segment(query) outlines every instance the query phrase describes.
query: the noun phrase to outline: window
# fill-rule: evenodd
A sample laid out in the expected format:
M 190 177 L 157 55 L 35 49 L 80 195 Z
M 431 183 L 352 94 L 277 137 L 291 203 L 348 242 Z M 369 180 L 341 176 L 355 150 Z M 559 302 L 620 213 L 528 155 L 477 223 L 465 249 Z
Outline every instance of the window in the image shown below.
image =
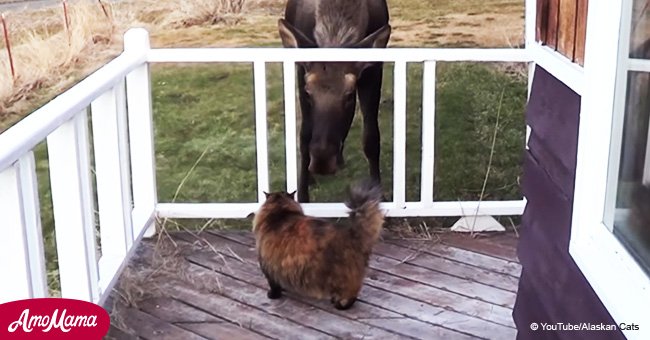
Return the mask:
M 646 272 L 650 274 L 650 139 L 648 134 L 650 122 L 650 11 L 647 0 L 631 0 L 622 13 L 621 30 L 614 110 L 608 181 L 607 201 L 605 209 L 605 223 L 632 256 Z

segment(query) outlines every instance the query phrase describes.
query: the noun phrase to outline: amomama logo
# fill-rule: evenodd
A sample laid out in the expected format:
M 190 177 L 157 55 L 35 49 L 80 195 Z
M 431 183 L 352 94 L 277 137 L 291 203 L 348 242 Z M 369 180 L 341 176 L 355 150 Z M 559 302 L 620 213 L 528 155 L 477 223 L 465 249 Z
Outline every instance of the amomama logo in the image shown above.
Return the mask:
M 29 299 L 0 304 L 0 339 L 98 339 L 102 339 L 108 331 L 110 324 L 110 318 L 107 312 L 101 307 L 92 303 L 78 300 L 58 298 L 44 298 L 40 299 Z

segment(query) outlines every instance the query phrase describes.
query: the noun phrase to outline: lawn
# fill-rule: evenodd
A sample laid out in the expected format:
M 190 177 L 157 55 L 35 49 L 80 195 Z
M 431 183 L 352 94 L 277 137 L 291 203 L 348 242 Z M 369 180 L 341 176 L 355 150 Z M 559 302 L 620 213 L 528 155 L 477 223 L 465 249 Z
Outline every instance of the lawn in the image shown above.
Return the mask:
M 250 65 L 165 65 L 152 67 L 158 193 L 160 201 L 195 202 L 253 202 L 256 197 L 256 178 L 252 70 Z M 436 200 L 520 199 L 519 182 L 525 130 L 523 115 L 526 97 L 525 67 L 461 63 L 438 63 L 436 95 L 436 168 L 434 188 Z M 393 30 L 389 47 L 519 47 L 523 37 L 523 0 L 389 0 Z M 155 47 L 208 46 L 277 46 L 276 20 L 282 15 L 281 0 L 258 0 L 249 2 L 247 16 L 234 23 L 205 24 L 179 28 L 155 27 L 155 18 L 139 18 L 151 32 L 152 43 Z M 272 191 L 283 189 L 285 184 L 284 125 L 281 65 L 269 64 L 267 70 L 269 156 Z M 407 111 L 407 200 L 419 200 L 422 81 L 421 64 L 409 64 Z M 343 200 L 346 185 L 367 175 L 368 166 L 361 150 L 361 118 L 358 113 L 346 144 L 346 167 L 334 177 L 319 177 L 311 189 L 312 201 L 330 202 Z M 59 287 L 46 150 L 43 142 L 36 150 L 43 225 L 50 288 L 55 296 Z M 16 113 L 0 119 L 0 132 L 11 125 L 32 109 L 44 103 L 59 89 L 67 87 L 98 66 L 82 62 L 50 82 L 44 82 L 48 87 L 30 92 L 24 101 L 12 108 Z M 381 169 L 386 196 L 390 199 L 392 186 L 392 65 L 386 64 L 380 118 L 382 141 Z M 99 45 L 102 51 L 84 50 L 92 61 L 105 61 L 91 53 L 115 55 L 120 47 L 118 38 L 109 45 Z M 488 165 L 497 116 L 499 121 L 490 173 L 483 197 L 481 193 Z M 24 18 L 12 17 L 14 24 L 40 22 L 33 17 L 41 15 L 27 13 Z M 194 228 L 204 226 L 203 221 L 181 221 L 183 227 Z M 249 221 L 227 221 L 228 226 L 248 227 Z M 178 221 L 170 221 L 168 228 L 178 226 Z M 117 2 L 114 9 L 116 16 L 121 9 Z M 50 24 L 51 14 L 43 22 Z
M 252 70 L 251 65 L 213 65 L 181 66 L 157 65 L 152 71 L 159 196 L 161 201 L 171 201 L 177 193 L 176 202 L 251 202 L 256 200 L 255 126 L 254 121 Z M 526 97 L 526 81 L 520 77 L 504 73 L 490 65 L 459 63 L 441 63 L 437 72 L 436 117 L 437 168 L 434 186 L 437 200 L 478 200 L 488 163 L 497 115 L 500 119 L 491 172 L 483 199 L 517 199 L 521 197 L 518 184 L 525 129 L 523 114 Z M 284 101 L 282 94 L 282 70 L 280 65 L 274 64 L 268 66 L 267 84 L 269 151 L 271 190 L 282 190 L 285 186 Z M 409 65 L 407 108 L 407 200 L 419 200 L 421 138 L 422 66 L 414 63 Z M 318 177 L 311 191 L 313 202 L 342 201 L 346 185 L 355 180 L 367 176 L 368 168 L 361 147 L 361 115 L 358 110 L 345 149 L 346 167 L 335 176 Z M 392 65 L 386 64 L 382 100 L 380 108 L 380 128 L 382 136 L 381 166 L 384 188 L 389 198 L 392 185 L 393 108 L 392 103 Z M 178 185 L 193 167 L 193 169 L 177 195 Z
M 152 68 L 153 99 L 158 193 L 160 202 L 198 202 L 254 202 L 257 196 L 252 69 L 250 65 L 206 64 L 193 66 L 157 65 Z M 434 187 L 436 200 L 500 200 L 521 198 L 519 183 L 525 131 L 524 110 L 526 99 L 526 79 L 495 65 L 460 63 L 438 63 L 436 101 L 436 169 Z M 282 190 L 285 186 L 284 106 L 281 64 L 269 64 L 267 71 L 267 94 L 270 178 L 272 190 Z M 407 125 L 407 200 L 419 200 L 420 186 L 422 64 L 410 64 L 408 70 Z M 357 112 L 345 149 L 346 167 L 335 176 L 319 177 L 311 189 L 312 201 L 336 202 L 343 201 L 346 185 L 367 175 L 368 167 L 361 148 L 361 114 Z M 384 190 L 390 200 L 392 185 L 393 108 L 392 101 L 392 64 L 386 64 L 380 115 L 382 142 L 381 168 Z M 58 284 L 55 244 L 45 146 L 41 144 L 36 150 L 49 279 L 54 292 Z M 497 116 L 499 120 L 493 158 L 484 196 L 480 196 L 489 159 Z M 167 228 L 201 228 L 205 221 L 186 220 L 167 223 Z M 249 227 L 248 221 L 217 221 L 210 226 Z

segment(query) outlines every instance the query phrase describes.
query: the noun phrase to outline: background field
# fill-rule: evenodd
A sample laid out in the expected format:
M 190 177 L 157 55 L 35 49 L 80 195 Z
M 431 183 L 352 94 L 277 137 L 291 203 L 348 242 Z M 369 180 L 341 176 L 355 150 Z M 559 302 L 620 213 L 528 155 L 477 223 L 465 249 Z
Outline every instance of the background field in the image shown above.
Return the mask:
M 50 8 L 6 13 L 18 76 L 12 81 L 0 81 L 0 131 L 4 130 L 120 52 L 122 34 L 130 26 L 142 26 L 149 29 L 154 47 L 220 46 L 280 46 L 275 23 L 282 14 L 283 0 L 245 1 L 240 9 L 223 7 L 225 0 L 161 1 L 125 1 L 106 4 L 110 16 L 106 17 L 95 1 L 70 2 L 70 34 L 63 29 L 61 9 L 58 5 Z M 179 65 L 165 64 L 152 67 L 158 193 L 161 201 L 196 202 L 231 202 L 254 201 L 256 196 L 252 67 L 248 65 Z M 439 200 L 518 199 L 525 126 L 523 116 L 526 97 L 526 65 L 438 63 L 436 92 L 436 159 L 435 196 Z M 523 0 L 388 0 L 394 32 L 388 47 L 520 47 L 523 39 Z M 281 65 L 269 64 L 267 74 L 269 151 L 272 190 L 284 188 L 284 126 Z M 407 200 L 419 199 L 422 80 L 421 64 L 409 64 L 407 116 Z M 314 201 L 342 201 L 346 184 L 367 175 L 367 165 L 360 148 L 360 118 L 358 114 L 346 145 L 346 168 L 335 177 L 320 177 L 311 191 Z M 55 296 L 59 286 L 45 147 L 41 144 L 36 150 L 50 288 Z M 387 196 L 391 198 L 392 178 L 392 64 L 386 64 L 380 113 L 382 137 L 381 169 Z M 165 221 L 165 228 L 248 227 L 249 221 Z M 4 42 L 0 48 L 0 79 L 11 79 Z M 485 192 L 481 195 L 496 129 L 496 144 Z M 441 220 L 427 220 L 429 226 L 448 225 Z

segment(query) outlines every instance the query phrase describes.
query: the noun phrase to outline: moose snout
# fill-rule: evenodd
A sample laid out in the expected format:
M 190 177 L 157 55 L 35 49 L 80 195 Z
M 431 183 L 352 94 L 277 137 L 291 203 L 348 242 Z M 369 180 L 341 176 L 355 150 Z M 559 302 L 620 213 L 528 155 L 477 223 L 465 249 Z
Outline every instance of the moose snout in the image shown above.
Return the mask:
M 314 174 L 323 175 L 332 175 L 336 173 L 337 169 L 337 162 L 335 156 L 331 157 L 324 158 L 316 158 L 312 155 L 308 169 L 310 173 Z
M 338 169 L 337 166 L 337 149 L 334 147 L 312 147 L 310 151 L 310 161 L 308 169 L 310 173 L 314 174 L 323 175 L 332 175 L 336 173 Z

